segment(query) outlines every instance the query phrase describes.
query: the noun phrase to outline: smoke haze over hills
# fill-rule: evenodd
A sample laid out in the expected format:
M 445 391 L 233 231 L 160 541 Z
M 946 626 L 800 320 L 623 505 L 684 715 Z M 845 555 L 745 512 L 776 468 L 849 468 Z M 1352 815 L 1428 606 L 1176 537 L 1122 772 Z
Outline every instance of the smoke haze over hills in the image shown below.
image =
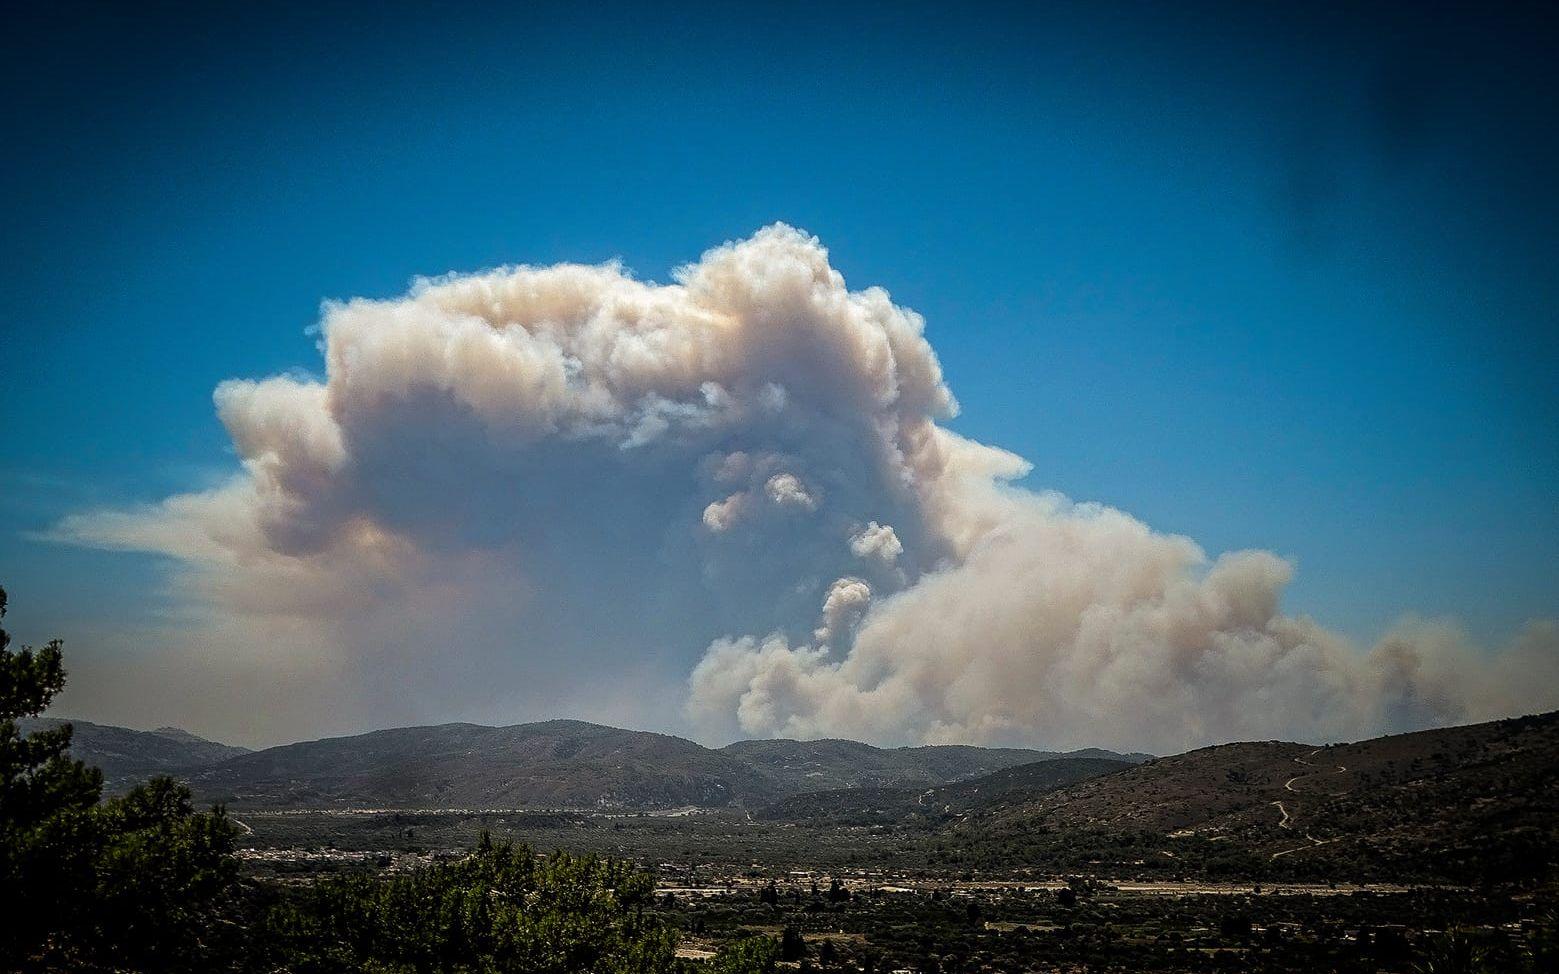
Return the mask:
M 963 743 L 1167 750 L 1232 739 L 1354 737 L 1546 709 L 1559 704 L 1559 623 L 1536 619 L 1506 648 L 1474 647 L 1452 622 L 1405 620 L 1367 649 L 1280 607 L 1292 564 L 1265 550 L 1208 555 L 1191 539 L 1157 532 L 1124 512 L 1023 486 L 1030 462 L 947 429 L 958 408 L 918 316 L 875 287 L 851 291 L 817 239 L 780 223 L 708 252 L 660 286 L 615 265 L 519 267 L 419 281 L 404 298 L 326 304 L 319 332 L 325 372 L 223 382 L 214 400 L 244 469 L 225 484 L 141 509 L 88 511 L 63 520 L 55 536 L 82 545 L 160 553 L 174 559 L 180 617 L 169 622 L 164 665 L 119 674 L 114 693 L 140 693 L 168 719 L 237 739 L 296 737 L 316 728 L 428 717 L 569 714 L 692 731 L 708 741 L 746 736 L 845 737 L 886 744 Z

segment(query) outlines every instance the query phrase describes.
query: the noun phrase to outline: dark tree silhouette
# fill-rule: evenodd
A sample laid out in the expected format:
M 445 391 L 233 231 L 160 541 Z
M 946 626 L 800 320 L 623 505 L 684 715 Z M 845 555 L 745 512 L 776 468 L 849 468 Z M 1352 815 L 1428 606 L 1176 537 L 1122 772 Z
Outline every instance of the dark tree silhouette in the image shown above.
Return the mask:
M 92 886 L 95 830 L 91 815 L 101 796 L 102 773 L 68 756 L 73 728 L 68 724 L 23 735 L 18 721 L 41 714 L 65 684 L 61 642 L 54 639 L 38 651 L 26 646 L 12 652 L 9 634 L 0 627 L 0 889 L 6 921 L 0 928 L 0 963 L 16 967 L 43 947 L 54 929 L 79 925 L 87 904 L 82 892 Z M 4 589 L 0 587 L 0 621 L 5 615 L 8 603 Z
M 799 960 L 806 956 L 807 951 L 804 939 L 799 929 L 794 926 L 785 926 L 782 932 L 779 950 L 780 960 L 787 961 Z
M 10 636 L 0 628 L 0 898 L 0 969 L 141 970 L 178 971 L 213 970 L 224 964 L 217 927 L 237 874 L 231 851 L 235 829 L 220 809 L 197 814 L 186 786 L 161 777 L 103 804 L 101 772 L 69 756 L 72 729 L 69 723 L 23 735 L 19 721 L 42 713 L 65 684 L 61 642 L 53 639 L 41 649 L 10 650 Z M 0 589 L 0 619 L 8 605 Z

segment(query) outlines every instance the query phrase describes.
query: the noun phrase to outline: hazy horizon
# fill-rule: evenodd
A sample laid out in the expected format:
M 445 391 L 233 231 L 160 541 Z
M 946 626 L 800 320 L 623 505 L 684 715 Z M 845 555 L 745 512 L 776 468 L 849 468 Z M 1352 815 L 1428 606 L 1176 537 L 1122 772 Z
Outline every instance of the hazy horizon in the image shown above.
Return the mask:
M 609 729 L 638 733 L 662 734 L 691 741 L 707 748 L 718 749 L 737 743 L 772 740 L 798 740 L 790 738 L 737 738 L 730 741 L 711 743 L 642 727 L 631 727 L 595 721 L 587 721 L 564 715 L 539 717 L 510 724 L 487 724 L 471 721 L 447 721 L 428 724 L 372 727 L 343 734 L 327 734 L 277 742 L 252 748 L 253 750 L 346 737 L 360 736 L 385 731 L 416 729 L 420 727 L 455 726 L 472 726 L 496 729 L 551 723 L 582 723 Z M 64 713 L 49 712 L 44 718 L 72 722 L 84 722 L 148 733 L 169 730 L 183 731 L 189 733 L 188 729 L 172 725 L 146 726 L 112 725 Z M 834 740 L 859 743 L 845 738 L 813 738 L 811 742 Z M 1019 748 L 1043 752 L 1056 750 L 1039 747 Z M 235 742 L 214 740 L 213 743 L 230 744 Z M 1093 748 L 1083 747 L 1069 750 L 1090 750 Z M 900 747 L 918 747 L 927 745 L 903 745 Z M 1122 752 L 1133 754 L 1145 754 L 1149 752 Z
M 555 714 L 507 724 L 490 724 L 473 721 L 445 721 L 422 724 L 369 727 L 340 734 L 328 733 L 256 745 L 237 745 L 255 751 L 284 746 L 360 736 L 382 732 L 444 726 L 473 726 L 496 730 L 550 723 L 581 723 L 625 732 L 659 734 L 687 740 L 706 748 L 717 750 L 739 743 L 770 741 L 790 741 L 800 743 L 835 741 L 864 744 L 884 750 L 961 745 L 875 745 L 847 738 L 830 738 L 738 737 L 728 741 L 709 741 L 645 727 L 633 727 Z M 1112 751 L 1127 757 L 1143 755 L 1156 758 L 1175 756 L 1183 751 L 1152 751 L 1100 748 L 1087 745 L 1071 748 L 1049 748 L 1039 744 L 1014 746 L 1010 749 L 1062 754 L 1078 751 Z M 47 719 L 90 723 L 147 733 L 170 730 L 192 733 L 186 728 L 171 725 L 149 726 L 112 725 L 65 713 L 51 713 L 44 715 Z M 1322 746 L 1347 744 L 1375 738 L 1364 738 L 1356 740 L 1293 740 L 1282 743 Z M 1441 725 L 1423 730 L 1472 726 L 1489 721 L 1478 720 Z M 1492 718 L 1494 721 L 1546 715 L 1549 711 Z M 1222 741 L 1207 746 L 1251 742 L 1245 741 Z M 236 742 L 204 738 L 214 743 L 232 745 Z M 1003 745 L 970 745 L 1000 749 Z M 1410 734 L 1418 731 L 1401 731 Z

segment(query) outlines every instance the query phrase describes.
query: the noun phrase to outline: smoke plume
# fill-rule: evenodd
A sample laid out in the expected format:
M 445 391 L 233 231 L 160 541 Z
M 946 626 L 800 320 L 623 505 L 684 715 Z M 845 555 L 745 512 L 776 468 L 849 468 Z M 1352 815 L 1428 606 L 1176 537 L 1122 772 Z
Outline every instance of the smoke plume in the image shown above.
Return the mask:
M 1450 623 L 1406 621 L 1368 650 L 1279 609 L 1291 566 L 1265 551 L 1206 556 L 1190 539 L 1157 533 L 1123 512 L 1017 486 L 1029 463 L 941 426 L 958 410 L 919 318 L 876 287 L 851 292 L 817 239 L 780 224 L 710 251 L 663 286 L 639 281 L 618 265 L 522 267 L 418 281 L 404 298 L 327 304 L 321 322 L 324 376 L 223 382 L 214 400 L 243 465 L 229 484 L 139 510 L 84 513 L 64 520 L 56 533 L 81 544 L 164 553 L 177 561 L 176 594 L 189 613 L 185 652 L 209 671 L 205 690 L 254 714 L 306 683 L 342 722 L 382 724 L 434 716 L 513 720 L 567 713 L 624 723 L 693 729 L 710 740 L 738 735 L 843 736 L 881 742 L 988 742 L 1170 749 L 1238 737 L 1346 737 L 1555 706 L 1559 626 L 1539 620 L 1500 653 L 1475 648 Z M 312 729 L 306 720 L 270 732 L 287 737 Z

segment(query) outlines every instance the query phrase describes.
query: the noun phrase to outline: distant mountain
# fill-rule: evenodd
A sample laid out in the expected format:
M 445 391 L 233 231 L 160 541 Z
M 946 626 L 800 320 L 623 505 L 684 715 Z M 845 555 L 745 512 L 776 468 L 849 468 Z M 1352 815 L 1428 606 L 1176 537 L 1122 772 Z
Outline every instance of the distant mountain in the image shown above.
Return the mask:
M 745 741 L 714 750 L 677 737 L 565 720 L 501 727 L 455 724 L 387 730 L 247 752 L 169 728 L 147 732 L 75 721 L 75 755 L 103 768 L 110 787 L 121 789 L 156 772 L 188 779 L 200 798 L 250 807 L 432 809 L 746 807 L 758 821 L 900 828 L 932 864 L 1028 869 L 1051 875 L 1081 872 L 1130 875 L 1423 880 L 1458 882 L 1559 882 L 1559 713 L 1326 746 L 1279 742 L 1235 743 L 1162 758 L 1097 751 L 1051 752 L 952 746 L 884 749 L 849 741 Z M 24 730 L 59 724 L 59 720 L 24 721 Z
M 1464 882 L 1538 878 L 1559 859 L 1559 713 L 1412 733 L 1324 747 L 1278 742 L 1228 744 L 1159 759 L 1061 789 L 985 808 L 949 828 L 974 861 L 1058 864 L 1058 857 L 1075 856 L 1084 864 L 1116 863 L 1136 869 L 1363 876 L 1389 880 L 1429 878 Z
M 1062 756 L 1019 765 L 974 778 L 929 788 L 867 786 L 795 795 L 754 811 L 755 819 L 854 825 L 897 824 L 919 823 L 932 826 L 975 810 L 1034 800 L 1039 796 L 1091 778 L 1120 772 L 1137 766 L 1133 761 L 1092 757 L 1072 757 Z
M 674 736 L 613 728 L 572 720 L 555 720 L 500 728 L 463 724 L 398 729 L 270 748 L 190 771 L 188 778 L 201 797 L 247 806 L 445 808 L 555 807 L 646 808 L 760 806 L 791 795 L 860 783 L 928 787 L 1047 757 L 1046 752 L 968 747 L 877 748 L 849 741 L 747 741 L 714 750 Z
M 151 731 L 142 731 L 85 721 L 54 718 L 35 718 L 22 720 L 19 727 L 25 733 L 69 723 L 73 726 L 71 752 L 74 757 L 103 770 L 106 788 L 111 791 L 122 791 L 156 774 L 178 774 L 247 753 L 247 749 L 210 741 L 178 728 L 166 727 Z
M 809 741 L 781 740 L 744 740 L 721 749 L 766 775 L 781 793 L 789 794 L 842 789 L 909 786 L 929 787 L 963 779 L 981 776 L 1009 767 L 1060 758 L 1099 758 L 1136 763 L 1152 757 L 1144 754 L 1125 755 L 1094 749 L 1066 752 L 950 745 L 883 749 L 848 740 L 829 739 Z
M 803 793 L 863 787 L 908 788 L 909 794 L 1019 766 L 1060 759 L 1131 761 L 1148 757 L 1089 750 L 1066 754 L 1018 749 L 942 746 L 884 749 L 849 741 L 748 740 L 714 750 L 675 736 L 619 729 L 573 720 L 554 720 L 500 728 L 462 723 L 385 730 L 250 751 L 210 742 L 173 727 L 146 732 L 76 721 L 75 755 L 104 769 L 110 787 L 120 790 L 155 773 L 173 773 L 189 782 L 201 799 L 251 807 L 495 808 L 594 808 L 759 807 Z M 60 721 L 38 720 L 32 726 L 53 725 Z
M 674 736 L 617 729 L 568 719 L 498 728 L 462 723 L 388 730 L 270 748 L 235 758 L 191 774 L 191 785 L 203 796 L 245 805 L 428 808 L 563 807 L 620 806 L 633 807 L 722 806 L 773 791 L 764 778 L 734 758 Z

